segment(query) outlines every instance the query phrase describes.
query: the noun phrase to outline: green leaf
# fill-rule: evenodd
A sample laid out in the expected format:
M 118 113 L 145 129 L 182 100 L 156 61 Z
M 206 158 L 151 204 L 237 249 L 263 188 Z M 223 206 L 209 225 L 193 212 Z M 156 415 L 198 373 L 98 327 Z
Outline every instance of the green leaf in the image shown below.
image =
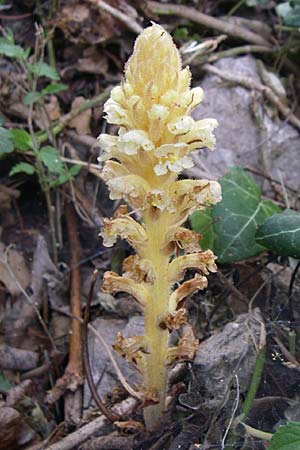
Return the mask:
M 81 166 L 79 165 L 74 165 L 69 169 L 69 173 L 72 178 L 76 176 L 77 176 L 81 169 Z
M 264 222 L 256 234 L 256 242 L 261 245 L 263 245 L 270 250 L 277 254 L 289 256 L 300 259 L 300 213 L 288 209 L 280 214 L 275 214 Z
M 271 440 L 271 444 L 268 448 L 268 450 L 295 450 L 300 449 L 300 422 L 290 422 L 280 427 L 273 436 Z
M 3 392 L 8 392 L 11 388 L 12 387 L 11 385 L 5 376 L 3 372 L 4 371 L 0 371 L 0 391 Z
M 67 89 L 68 88 L 66 85 L 59 83 L 53 83 L 55 84 L 50 84 L 40 92 L 30 92 L 25 95 L 24 100 L 25 105 L 29 106 L 30 105 L 36 102 L 46 95 L 57 93 Z
M 32 72 L 40 77 L 44 76 L 57 82 L 60 78 L 56 70 L 52 67 L 46 63 L 42 62 L 38 62 L 40 63 L 32 64 L 28 65 L 30 69 Z
M 284 25 L 292 27 L 300 27 L 300 3 L 297 1 L 288 1 L 290 2 L 285 2 L 280 4 L 276 6 L 276 11 L 277 13 L 283 20 Z
M 1 39 L 0 37 L 0 55 L 7 56 L 5 57 L 15 58 L 26 59 L 28 54 L 21 46 L 10 43 L 7 39 L 2 37 Z
M 263 247 L 255 242 L 255 234 L 259 225 L 261 225 L 267 217 L 281 210 L 280 208 L 271 202 L 261 200 L 261 192 L 259 187 L 249 175 L 239 167 L 233 167 L 225 176 L 220 179 L 223 200 L 213 208 L 213 212 L 215 239 L 214 251 L 218 256 L 220 262 L 227 262 L 236 261 L 255 256 L 263 251 Z
M 5 117 L 0 115 L 0 126 L 4 125 L 5 121 Z
M 65 169 L 59 153 L 58 152 L 54 147 L 48 146 L 46 146 L 40 149 L 38 156 L 39 160 L 46 166 L 50 173 L 57 175 L 62 174 L 67 171 Z
M 202 238 L 200 239 L 200 243 L 202 250 L 213 249 L 214 245 L 214 233 L 213 226 L 212 209 L 207 209 L 204 211 L 197 211 L 193 213 L 190 217 L 191 225 L 194 231 L 201 234 Z
M 64 90 L 68 89 L 68 86 L 64 84 L 60 83 L 54 83 L 50 84 L 43 89 L 42 92 L 44 95 L 53 94 L 60 92 Z
M 0 127 L 0 157 L 6 154 L 13 152 L 14 148 L 13 142 L 11 140 L 11 136 L 10 131 L 2 127 Z
M 200 244 L 203 249 L 211 248 L 218 257 L 218 260 L 223 263 L 242 260 L 257 255 L 263 251 L 264 247 L 255 241 L 255 236 L 258 226 L 262 224 L 266 218 L 282 210 L 271 201 L 263 201 L 261 198 L 261 192 L 259 187 L 249 175 L 239 167 L 234 167 L 223 177 L 219 181 L 222 188 L 222 201 L 213 207 L 211 211 L 198 211 L 191 216 L 191 220 L 193 229 L 198 232 L 203 233 L 204 237 Z
M 12 176 L 19 173 L 25 173 L 29 175 L 33 175 L 35 172 L 35 167 L 32 165 L 28 163 L 18 163 L 13 167 L 9 173 L 9 176 Z
M 42 97 L 42 93 L 40 92 L 28 92 L 24 97 L 24 102 L 26 106 L 28 106 L 36 102 Z
M 33 148 L 33 145 L 31 137 L 29 133 L 22 129 L 13 129 L 11 130 L 10 131 L 11 139 L 17 149 L 24 151 L 26 151 Z

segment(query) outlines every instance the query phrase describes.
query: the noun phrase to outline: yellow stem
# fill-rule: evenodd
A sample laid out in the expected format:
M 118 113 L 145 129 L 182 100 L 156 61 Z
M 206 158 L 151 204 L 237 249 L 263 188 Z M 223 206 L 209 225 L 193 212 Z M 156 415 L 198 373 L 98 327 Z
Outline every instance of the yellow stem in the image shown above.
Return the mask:
M 165 402 L 167 383 L 167 370 L 165 363 L 168 346 L 168 338 L 169 334 L 168 330 L 163 330 L 158 326 L 159 318 L 163 316 L 168 312 L 169 294 L 170 287 L 167 278 L 167 273 L 169 257 L 163 254 L 161 250 L 164 240 L 164 238 L 169 226 L 168 222 L 162 213 L 161 217 L 156 221 L 149 217 L 145 216 L 145 224 L 148 237 L 147 254 L 147 258 L 151 260 L 157 277 L 154 283 L 149 288 L 150 293 L 148 302 L 145 309 L 145 336 L 147 341 L 149 352 L 147 356 L 147 361 L 145 377 L 145 386 L 147 390 L 156 392 L 160 400 L 158 404 L 149 406 L 144 409 L 144 417 L 147 430 L 151 431 L 159 427 L 165 407 Z

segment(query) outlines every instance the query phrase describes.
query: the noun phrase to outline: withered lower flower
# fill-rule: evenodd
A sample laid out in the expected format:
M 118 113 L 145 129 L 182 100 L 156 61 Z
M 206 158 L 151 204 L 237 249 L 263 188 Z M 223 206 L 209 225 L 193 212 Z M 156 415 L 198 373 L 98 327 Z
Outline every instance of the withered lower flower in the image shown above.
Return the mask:
M 176 359 L 192 359 L 198 347 L 198 342 L 187 328 L 176 348 L 168 348 L 168 337 L 171 330 L 186 326 L 186 312 L 183 307 L 186 297 L 199 289 L 205 289 L 207 285 L 206 275 L 216 270 L 215 258 L 210 249 L 202 253 L 199 243 L 199 235 L 183 227 L 185 220 L 195 209 L 204 209 L 220 201 L 221 197 L 220 185 L 216 181 L 204 180 L 178 180 L 178 175 L 185 169 L 193 166 L 191 152 L 205 147 L 213 150 L 215 143 L 213 131 L 217 124 L 215 119 L 194 120 L 190 114 L 194 107 L 203 100 L 203 92 L 200 87 L 190 88 L 191 75 L 188 68 L 182 68 L 180 55 L 170 36 L 161 26 L 154 24 L 142 32 L 136 41 L 133 53 L 126 65 L 123 82 L 112 90 L 110 99 L 105 103 L 104 110 L 108 123 L 120 126 L 117 135 L 103 134 L 99 137 L 102 154 L 99 159 L 103 166 L 103 176 L 110 191 L 110 199 L 124 199 L 134 211 L 138 209 L 142 218 L 140 223 L 133 219 L 124 208 L 111 220 L 106 219 L 101 234 L 105 246 L 112 246 L 119 237 L 127 240 L 137 253 L 124 260 L 123 277 L 108 271 L 104 276 L 103 289 L 108 292 L 124 291 L 131 294 L 143 306 L 145 315 L 145 336 L 128 340 L 119 335 L 115 349 L 126 358 L 143 368 L 144 384 L 143 388 L 155 396 L 155 404 L 148 403 L 144 410 L 146 426 L 149 430 L 158 427 L 164 410 L 167 384 L 167 366 Z M 189 267 L 201 273 L 177 286 Z

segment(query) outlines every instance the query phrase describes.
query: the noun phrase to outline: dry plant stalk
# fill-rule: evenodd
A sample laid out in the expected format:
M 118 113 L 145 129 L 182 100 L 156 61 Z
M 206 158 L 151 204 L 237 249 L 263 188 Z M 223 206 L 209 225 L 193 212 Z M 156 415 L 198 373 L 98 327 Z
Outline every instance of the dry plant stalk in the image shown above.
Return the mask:
M 142 32 L 136 41 L 134 51 L 125 68 L 125 77 L 121 85 L 113 89 L 104 109 L 108 123 L 119 125 L 118 136 L 103 134 L 98 138 L 104 153 L 100 159 L 105 162 L 102 173 L 110 191 L 110 199 L 125 199 L 132 209 L 140 211 L 142 217 L 141 224 L 133 219 L 125 206 L 120 206 L 112 220 L 105 219 L 101 234 L 105 246 L 112 247 L 118 237 L 127 240 L 137 253 L 126 258 L 123 264 L 123 276 L 110 272 L 105 272 L 102 289 L 106 292 L 124 291 L 131 294 L 144 310 L 145 318 L 145 335 L 126 339 L 119 333 L 114 349 L 137 367 L 143 377 L 144 416 L 147 429 L 152 430 L 159 426 L 165 407 L 168 367 L 178 360 L 192 360 L 199 345 L 186 321 L 185 299 L 188 295 L 207 286 L 207 274 L 216 271 L 215 258 L 211 250 L 201 251 L 198 234 L 181 226 L 194 210 L 203 209 L 220 201 L 221 197 L 220 185 L 216 181 L 186 179 L 178 180 L 178 175 L 182 170 L 193 166 L 193 161 L 189 155 L 193 150 L 205 147 L 213 149 L 215 142 L 213 131 L 218 122 L 213 119 L 193 120 L 189 113 L 204 98 L 201 87 L 190 89 L 191 74 L 188 68 L 182 69 L 180 56 L 170 36 L 161 26 L 154 24 Z M 170 332 L 175 329 L 181 329 L 181 336 L 177 347 L 170 347 L 168 343 Z M 179 285 L 187 268 L 195 268 L 200 273 Z

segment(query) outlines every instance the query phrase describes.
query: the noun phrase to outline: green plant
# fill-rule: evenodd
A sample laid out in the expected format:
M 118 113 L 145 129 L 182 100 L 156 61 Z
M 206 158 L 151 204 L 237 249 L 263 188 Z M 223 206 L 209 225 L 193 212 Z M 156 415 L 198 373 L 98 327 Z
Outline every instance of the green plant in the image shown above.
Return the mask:
M 103 152 L 102 161 L 106 161 L 102 173 L 110 191 L 110 199 L 125 199 L 134 211 L 139 210 L 142 216 L 141 224 L 135 220 L 124 205 L 119 208 L 112 220 L 105 219 L 101 234 L 104 245 L 111 247 L 119 236 L 129 242 L 137 253 L 124 259 L 122 276 L 110 271 L 104 274 L 102 289 L 107 292 L 123 291 L 132 295 L 145 313 L 145 335 L 125 339 L 120 333 L 114 347 L 117 352 L 137 367 L 143 377 L 143 385 L 139 391 L 144 401 L 144 416 L 147 429 L 152 430 L 159 426 L 165 409 L 168 367 L 176 360 L 193 359 L 198 347 L 198 341 L 188 325 L 184 306 L 187 295 L 207 286 L 207 274 L 216 270 L 212 250 L 200 251 L 199 236 L 194 232 L 182 226 L 191 212 L 197 209 L 203 209 L 220 201 L 221 191 L 218 182 L 203 180 L 178 180 L 178 174 L 185 168 L 194 165 L 189 153 L 196 148 L 214 147 L 213 129 L 218 125 L 215 119 L 193 120 L 189 113 L 203 98 L 202 88 L 190 89 L 190 73 L 188 68 L 182 69 L 179 53 L 168 33 L 158 25 L 153 25 L 142 32 L 135 44 L 134 51 L 126 66 L 124 82 L 112 90 L 111 97 L 106 103 L 104 109 L 107 121 L 120 127 L 117 137 L 102 133 L 99 138 Z M 181 329 L 177 347 L 168 345 L 170 331 Z M 195 268 L 201 273 L 179 285 L 187 268 Z
M 278 15 L 282 18 L 283 22 L 287 27 L 298 28 L 300 27 L 300 0 L 289 0 L 291 1 L 283 2 L 276 6 L 276 11 Z
M 25 49 L 15 43 L 13 33 L 9 30 L 5 31 L 4 36 L 0 38 L 0 55 L 10 58 L 14 63 L 16 72 L 23 75 L 21 86 L 24 93 L 23 102 L 28 108 L 27 125 L 28 131 L 19 128 L 9 129 L 5 128 L 3 119 L 0 125 L 0 159 L 14 152 L 21 155 L 28 160 L 20 162 L 13 166 L 8 175 L 12 176 L 21 173 L 37 176 L 41 188 L 45 195 L 50 225 L 54 260 L 57 261 L 57 245 L 53 207 L 52 192 L 54 188 L 72 179 L 78 174 L 81 167 L 74 165 L 69 169 L 63 162 L 60 155 L 53 131 L 53 124 L 49 118 L 45 104 L 46 95 L 57 93 L 68 87 L 58 82 L 60 78 L 56 70 L 44 61 L 46 41 L 42 28 L 37 28 L 35 48 L 33 54 L 29 49 Z M 41 118 L 51 144 L 42 146 L 44 139 L 40 139 L 40 135 L 34 127 L 33 118 L 37 114 Z M 51 80 L 47 85 L 38 91 L 38 84 L 45 84 L 45 80 Z
M 256 235 L 256 242 L 260 245 L 262 245 L 268 249 L 279 255 L 284 255 L 300 259 L 300 213 L 292 210 L 288 209 L 279 214 L 275 214 L 266 220 L 259 229 Z
M 238 167 L 233 167 L 230 171 L 219 180 L 222 188 L 222 201 L 210 209 L 203 211 L 196 211 L 190 218 L 192 228 L 198 233 L 202 233 L 201 246 L 204 250 L 210 247 L 218 257 L 218 261 L 225 263 L 242 260 L 259 254 L 266 249 L 261 241 L 256 241 L 255 236 L 258 226 L 263 224 L 266 218 L 281 211 L 279 207 L 271 201 L 261 199 L 261 189 L 245 171 Z
M 267 450 L 296 450 L 300 448 L 300 422 L 290 422 L 285 425 L 279 427 L 275 434 L 272 436 L 270 448 L 269 446 Z

